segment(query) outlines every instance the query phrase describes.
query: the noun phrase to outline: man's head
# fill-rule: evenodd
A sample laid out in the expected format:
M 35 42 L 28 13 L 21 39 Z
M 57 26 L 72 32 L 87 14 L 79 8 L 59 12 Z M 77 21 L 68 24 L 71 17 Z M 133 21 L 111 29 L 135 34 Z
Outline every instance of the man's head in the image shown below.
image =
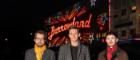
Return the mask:
M 78 39 L 80 36 L 79 29 L 75 26 L 71 26 L 69 29 L 69 37 L 71 42 L 75 42 L 79 40 Z
M 109 47 L 112 47 L 117 44 L 118 40 L 118 36 L 113 32 L 108 32 L 106 35 L 106 42 Z
M 41 30 L 39 30 L 35 32 L 34 39 L 35 44 L 39 47 L 43 47 L 41 46 L 45 45 L 46 38 L 46 34 L 45 31 Z

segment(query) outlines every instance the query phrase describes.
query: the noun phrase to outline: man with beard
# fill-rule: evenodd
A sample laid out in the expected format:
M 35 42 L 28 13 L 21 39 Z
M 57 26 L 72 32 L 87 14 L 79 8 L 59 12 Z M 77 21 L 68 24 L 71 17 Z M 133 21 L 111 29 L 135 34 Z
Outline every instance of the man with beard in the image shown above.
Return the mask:
M 54 52 L 46 47 L 46 42 L 45 44 L 46 40 L 46 34 L 43 30 L 39 30 L 35 32 L 34 39 L 35 45 L 34 43 L 34 48 L 27 50 L 25 54 L 25 60 L 55 60 L 55 56 Z

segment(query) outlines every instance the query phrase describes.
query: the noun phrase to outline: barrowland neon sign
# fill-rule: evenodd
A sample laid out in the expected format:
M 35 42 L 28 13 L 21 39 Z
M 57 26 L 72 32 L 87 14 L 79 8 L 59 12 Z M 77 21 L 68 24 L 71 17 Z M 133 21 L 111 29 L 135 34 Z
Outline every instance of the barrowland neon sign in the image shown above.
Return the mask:
M 56 27 L 55 26 L 51 26 L 51 31 L 47 34 L 49 34 L 48 39 L 51 40 L 52 40 L 52 37 L 57 34 L 61 32 L 65 31 L 71 26 L 77 26 L 79 28 L 90 28 L 92 26 L 90 26 L 92 15 L 93 14 L 90 14 L 88 19 L 86 20 L 76 21 L 76 18 L 74 17 L 72 22 Z
M 78 29 L 79 27 L 81 32 L 82 30 L 81 34 L 81 38 L 85 41 L 93 40 L 94 38 L 96 41 L 96 37 L 99 41 L 100 38 L 104 37 L 106 33 L 104 32 L 108 31 L 109 26 L 108 22 L 109 24 L 108 16 L 107 18 L 108 14 L 107 11 L 103 11 L 102 13 L 96 14 L 94 16 L 94 12 L 93 9 L 95 8 L 91 9 L 91 6 L 89 6 L 90 4 L 85 5 L 85 4 L 82 5 L 81 3 L 81 6 L 80 3 L 76 4 L 71 8 L 68 10 L 64 11 L 60 11 L 61 12 L 60 16 L 59 14 L 57 16 L 57 14 L 54 16 L 50 16 L 48 20 L 45 21 L 51 20 L 49 22 L 50 25 L 49 25 L 47 25 L 48 23 L 45 22 L 45 23 L 47 27 L 48 29 L 48 26 L 49 26 L 50 27 L 50 31 L 48 32 L 48 36 L 49 44 L 50 42 L 52 46 L 59 44 L 59 45 L 64 43 L 67 39 L 68 35 L 67 37 L 68 33 L 66 33 L 66 29 L 67 31 L 71 25 L 72 26 L 73 25 L 78 27 Z M 90 39 L 91 38 L 93 39 Z

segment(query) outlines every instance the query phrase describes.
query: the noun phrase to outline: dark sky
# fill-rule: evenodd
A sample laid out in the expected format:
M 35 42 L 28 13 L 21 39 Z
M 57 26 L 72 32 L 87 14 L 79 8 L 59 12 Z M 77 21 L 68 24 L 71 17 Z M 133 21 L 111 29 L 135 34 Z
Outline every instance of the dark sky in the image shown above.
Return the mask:
M 49 16 L 50 16 L 57 13 L 57 12 L 62 10 L 66 8 L 71 6 L 78 1 L 81 1 L 79 0 L 4 0 L 0 1 L 0 28 L 1 30 L 14 29 L 14 30 L 17 29 L 27 30 L 28 31 L 30 29 L 35 29 L 42 28 L 43 24 L 43 20 Z M 102 0 L 97 0 L 97 4 L 98 6 L 103 5 L 100 1 Z M 99 7 L 94 7 L 97 8 Z M 98 10 L 100 10 L 99 8 Z
M 23 60 L 25 50 L 27 50 L 29 48 L 33 47 L 33 35 L 30 34 L 32 33 L 38 29 L 43 29 L 44 23 L 44 19 L 53 14 L 54 14 L 63 9 L 69 7 L 75 3 L 77 1 L 75 0 L 1 0 L 0 3 L 0 49 L 0 60 L 10 60 L 8 59 L 11 55 L 11 57 L 18 57 L 20 58 L 16 60 L 21 60 L 21 57 Z
M 4 1 L 0 1 L 0 29 L 14 29 L 18 28 L 22 29 L 31 28 L 32 26 L 33 30 L 35 28 L 40 28 L 42 26 L 43 20 L 43 19 L 48 17 L 50 15 L 54 14 L 59 11 L 65 8 L 70 6 L 76 2 L 76 0 L 2 0 Z
M 0 48 L 3 48 L 0 51 L 4 51 L 8 49 L 8 50 L 7 54 L 11 54 L 12 52 L 10 51 L 23 51 L 34 46 L 32 46 L 33 44 L 33 35 L 30 34 L 33 33 L 37 30 L 39 29 L 43 29 L 44 23 L 44 19 L 51 15 L 52 15 L 65 8 L 69 7 L 75 3 L 76 3 L 77 0 L 3 0 L 1 1 L 0 2 Z M 2 54 L 5 54 L 5 52 L 2 52 Z M 14 49 L 16 48 L 17 50 Z

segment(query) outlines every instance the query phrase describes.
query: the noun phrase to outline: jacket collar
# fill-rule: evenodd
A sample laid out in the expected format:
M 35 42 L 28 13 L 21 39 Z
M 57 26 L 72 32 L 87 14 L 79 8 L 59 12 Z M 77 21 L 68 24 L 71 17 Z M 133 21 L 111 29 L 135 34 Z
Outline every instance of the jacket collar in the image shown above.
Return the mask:
M 118 46 L 117 49 L 113 54 L 112 52 L 112 59 L 110 60 L 114 60 L 120 53 L 120 48 Z M 107 49 L 106 47 L 104 56 L 106 60 L 107 60 Z
M 78 60 L 81 52 L 81 47 L 82 49 L 80 42 L 78 46 L 78 47 L 77 60 Z M 71 57 L 70 60 L 72 60 L 71 48 L 71 44 L 69 42 L 68 47 L 68 53 Z
M 42 56 L 42 60 L 46 60 L 46 58 L 45 58 L 48 52 L 46 51 L 48 50 L 45 50 Z M 33 51 L 33 59 L 37 60 L 34 48 Z M 47 48 L 47 47 L 46 46 L 46 48 Z

